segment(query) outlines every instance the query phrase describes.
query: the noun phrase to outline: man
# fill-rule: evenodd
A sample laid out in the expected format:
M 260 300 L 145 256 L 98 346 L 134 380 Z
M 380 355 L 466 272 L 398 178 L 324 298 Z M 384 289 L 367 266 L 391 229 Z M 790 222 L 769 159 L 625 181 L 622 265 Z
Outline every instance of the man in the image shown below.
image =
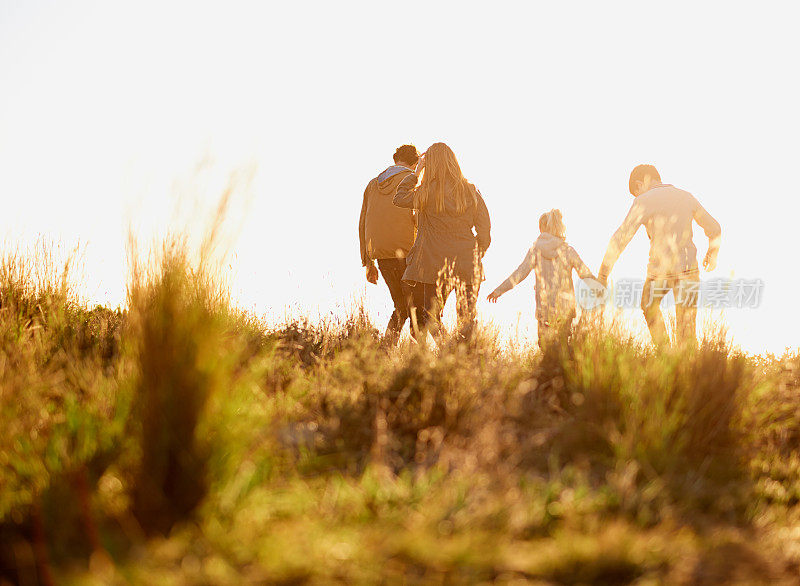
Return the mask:
M 406 269 L 406 257 L 414 242 L 415 236 L 415 218 L 412 210 L 395 206 L 392 200 L 401 181 L 412 174 L 420 156 L 414 145 L 403 145 L 398 148 L 393 157 L 395 163 L 369 182 L 364 192 L 359 224 L 359 234 L 361 258 L 368 282 L 377 284 L 379 270 L 389 289 L 395 308 L 386 330 L 387 342 L 393 345 L 399 340 L 400 334 L 410 312 L 412 288 L 401 280 Z
M 649 261 L 646 280 L 643 287 L 641 305 L 654 343 L 661 348 L 669 342 L 660 306 L 663 297 L 672 289 L 675 298 L 677 325 L 676 339 L 682 343 L 695 341 L 696 316 L 699 297 L 699 270 L 697 262 L 697 250 L 692 239 L 692 220 L 697 221 L 709 239 L 709 247 L 702 265 L 706 271 L 714 270 L 721 239 L 721 226 L 690 193 L 662 183 L 658 172 L 653 165 L 637 165 L 630 174 L 629 189 L 635 199 L 626 217 L 611 239 L 598 274 L 598 280 L 605 286 L 614 264 L 641 225 L 645 226 L 650 242 Z

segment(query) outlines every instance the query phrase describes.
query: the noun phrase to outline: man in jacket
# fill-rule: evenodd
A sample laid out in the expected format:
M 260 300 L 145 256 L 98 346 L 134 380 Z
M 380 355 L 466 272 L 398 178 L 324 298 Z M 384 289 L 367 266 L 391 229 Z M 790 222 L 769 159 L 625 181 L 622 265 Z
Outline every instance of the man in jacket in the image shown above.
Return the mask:
M 387 341 L 391 344 L 396 344 L 410 311 L 412 294 L 412 288 L 401 280 L 406 269 L 406 257 L 415 240 L 415 218 L 412 210 L 400 208 L 394 205 L 392 200 L 401 181 L 412 174 L 419 157 L 417 150 L 413 145 L 403 145 L 397 149 L 393 157 L 395 164 L 386 169 L 368 183 L 364 193 L 359 223 L 359 237 L 361 258 L 368 282 L 377 284 L 379 270 L 389 290 L 395 307 L 386 330 Z
M 703 207 L 693 195 L 668 184 L 663 184 L 656 168 L 651 165 L 637 165 L 630 175 L 629 190 L 635 199 L 626 217 L 611 239 L 598 274 L 598 279 L 604 286 L 614 264 L 641 225 L 645 226 L 650 242 L 648 270 L 642 293 L 641 305 L 654 343 L 658 346 L 666 345 L 669 341 L 660 307 L 663 297 L 672 289 L 675 299 L 677 324 L 676 339 L 680 342 L 695 342 L 696 316 L 699 297 L 699 270 L 697 260 L 697 250 L 692 239 L 692 222 L 696 221 L 709 239 L 709 247 L 702 265 L 706 271 L 714 270 L 721 239 L 721 226 Z

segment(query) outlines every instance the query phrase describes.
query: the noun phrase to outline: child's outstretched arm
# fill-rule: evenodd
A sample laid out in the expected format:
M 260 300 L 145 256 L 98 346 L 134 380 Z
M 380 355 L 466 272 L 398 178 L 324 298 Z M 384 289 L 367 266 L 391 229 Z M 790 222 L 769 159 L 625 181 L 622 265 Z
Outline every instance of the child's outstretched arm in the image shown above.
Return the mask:
M 490 294 L 486 297 L 490 302 L 495 303 L 500 296 L 510 290 L 528 276 L 533 269 L 534 265 L 534 248 L 531 247 L 522 262 L 514 272 Z

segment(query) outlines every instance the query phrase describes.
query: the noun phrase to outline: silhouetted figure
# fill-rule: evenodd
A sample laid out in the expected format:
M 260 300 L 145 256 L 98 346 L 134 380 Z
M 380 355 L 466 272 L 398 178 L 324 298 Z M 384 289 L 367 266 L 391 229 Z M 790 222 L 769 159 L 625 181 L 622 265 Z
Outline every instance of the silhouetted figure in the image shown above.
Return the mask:
M 539 220 L 540 234 L 517 269 L 486 298 L 491 302 L 496 303 L 498 298 L 521 282 L 533 271 L 535 275 L 536 316 L 538 324 L 538 336 L 540 349 L 544 350 L 548 344 L 567 342 L 571 332 L 572 323 L 576 315 L 576 302 L 572 271 L 575 270 L 582 279 L 594 278 L 593 274 L 572 246 L 568 245 L 565 240 L 565 228 L 560 210 L 554 209 L 542 215 Z
M 399 207 L 418 210 L 418 230 L 417 237 L 407 259 L 407 267 L 402 279 L 414 283 L 414 299 L 417 307 L 415 337 L 422 342 L 430 329 L 437 333 L 440 327 L 443 308 L 450 293 L 455 289 L 457 297 L 458 333 L 460 339 L 466 340 L 471 337 L 476 314 L 477 297 L 483 274 L 481 260 L 490 244 L 490 219 L 486 205 L 479 191 L 465 179 L 453 151 L 445 143 L 435 143 L 421 156 L 414 175 L 403 178 L 393 202 Z
M 696 316 L 700 289 L 697 250 L 692 239 L 692 222 L 697 221 L 709 239 L 709 247 L 702 266 L 708 271 L 714 270 L 721 239 L 721 226 L 703 207 L 693 195 L 668 184 L 663 184 L 657 170 L 651 165 L 639 165 L 632 170 L 629 181 L 629 189 L 635 200 L 622 224 L 612 237 L 599 270 L 598 279 L 604 285 L 616 261 L 641 225 L 645 226 L 650 242 L 650 249 L 646 280 L 643 287 L 641 305 L 654 343 L 660 347 L 669 342 L 660 306 L 663 297 L 672 289 L 675 298 L 677 325 L 676 339 L 680 342 L 696 342 Z
M 359 235 L 362 264 L 366 267 L 366 279 L 373 284 L 377 283 L 379 269 L 387 285 L 394 304 L 394 310 L 386 330 L 387 341 L 393 345 L 398 341 L 405 322 L 409 316 L 412 288 L 401 280 L 406 267 L 406 257 L 415 240 L 415 220 L 413 211 L 396 207 L 392 200 L 401 181 L 410 176 L 415 177 L 412 170 L 418 162 L 419 155 L 414 145 L 403 145 L 397 149 L 393 157 L 395 164 L 386 169 L 368 183 L 364 193 L 359 223 Z

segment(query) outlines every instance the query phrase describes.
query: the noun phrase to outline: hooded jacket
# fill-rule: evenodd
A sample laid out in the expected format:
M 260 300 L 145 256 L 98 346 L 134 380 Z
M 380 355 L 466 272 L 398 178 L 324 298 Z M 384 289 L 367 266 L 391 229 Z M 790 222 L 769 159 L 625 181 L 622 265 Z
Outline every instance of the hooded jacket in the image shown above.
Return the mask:
M 574 248 L 566 243 L 564 239 L 546 232 L 542 232 L 528 252 L 520 265 L 495 291 L 499 294 L 505 293 L 523 280 L 534 270 L 535 280 L 536 320 L 549 322 L 561 319 L 571 319 L 575 312 L 576 304 L 572 273 L 573 268 L 582 279 L 594 277 L 587 265 L 583 262 Z
M 481 259 L 491 243 L 489 213 L 480 192 L 472 185 L 468 187 L 474 191 L 474 204 L 459 213 L 450 194 L 453 186 L 445 185 L 445 208 L 441 212 L 431 208 L 418 209 L 417 176 L 412 174 L 403 179 L 394 198 L 394 204 L 403 208 L 417 209 L 418 235 L 407 257 L 407 267 L 402 280 L 436 284 L 441 271 L 452 268 L 452 275 L 467 283 L 480 282 L 483 278 Z
M 374 260 L 388 258 L 405 258 L 415 240 L 415 220 L 413 211 L 396 207 L 392 201 L 399 183 L 414 172 L 405 167 L 396 165 L 388 168 L 369 182 L 365 189 L 359 223 L 360 254 L 363 266 L 368 266 Z

